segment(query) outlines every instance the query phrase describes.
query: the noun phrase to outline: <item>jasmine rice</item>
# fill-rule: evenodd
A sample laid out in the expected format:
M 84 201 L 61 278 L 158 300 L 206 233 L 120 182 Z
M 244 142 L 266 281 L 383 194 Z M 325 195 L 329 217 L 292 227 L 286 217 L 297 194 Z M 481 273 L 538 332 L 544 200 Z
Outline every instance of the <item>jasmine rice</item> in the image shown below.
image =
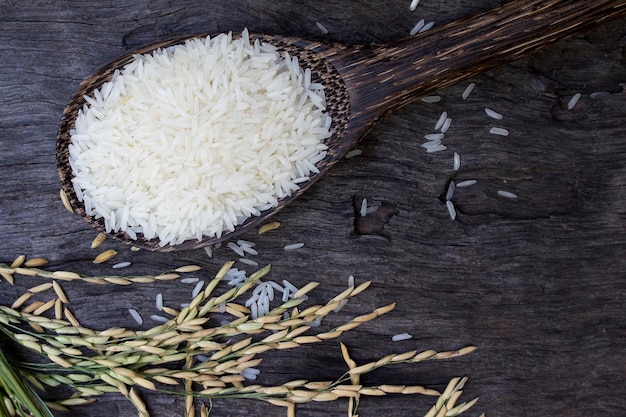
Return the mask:
M 90 97 L 84 97 L 88 103 L 79 113 L 69 149 L 74 188 L 88 215 L 103 219 L 108 232 L 124 231 L 133 239 L 140 232 L 148 239 L 158 238 L 161 246 L 179 244 L 189 239 L 221 236 L 248 218 L 277 205 L 279 200 L 290 195 L 318 169 L 314 165 L 325 157 L 327 148 L 323 141 L 330 136 L 330 117 L 326 114 L 323 86 L 310 80 L 310 74 L 299 67 L 297 59 L 280 53 L 272 45 L 250 40 L 246 31 L 237 40 L 230 34 L 222 34 L 215 37 L 189 40 L 183 44 L 137 56 Z

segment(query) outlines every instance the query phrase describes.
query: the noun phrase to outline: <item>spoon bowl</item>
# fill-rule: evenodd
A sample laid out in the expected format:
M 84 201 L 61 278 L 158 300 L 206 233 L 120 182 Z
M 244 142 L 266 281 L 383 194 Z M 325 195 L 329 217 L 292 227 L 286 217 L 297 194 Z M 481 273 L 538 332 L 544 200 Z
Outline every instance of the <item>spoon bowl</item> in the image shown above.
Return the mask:
M 497 67 L 605 21 L 621 16 L 626 12 L 626 2 L 622 0 L 515 0 L 488 11 L 444 25 L 418 35 L 379 45 L 348 45 L 307 40 L 294 37 L 250 34 L 250 38 L 270 43 L 280 51 L 298 57 L 301 67 L 311 69 L 312 81 L 322 83 L 325 87 L 327 111 L 332 119 L 331 136 L 324 142 L 328 147 L 327 156 L 317 164 L 319 172 L 314 174 L 288 197 L 280 199 L 278 206 L 246 219 L 231 232 L 224 233 L 219 237 L 207 237 L 201 240 L 187 240 L 181 244 L 160 246 L 157 238 L 149 240 L 139 233 L 135 241 L 123 232 L 111 232 L 112 236 L 133 245 L 156 251 L 186 250 L 200 248 L 230 239 L 264 222 L 304 192 L 321 177 L 367 134 L 370 129 L 388 113 L 421 96 Z M 84 96 L 89 96 L 112 78 L 114 72 L 132 61 L 136 54 L 144 54 L 181 43 L 193 37 L 206 37 L 207 33 L 189 36 L 180 36 L 156 43 L 128 53 L 103 66 L 81 83 L 62 114 L 57 139 L 57 167 L 63 189 L 72 207 L 99 231 L 106 231 L 104 221 L 88 215 L 74 191 L 68 149 L 78 113 L 86 103 Z

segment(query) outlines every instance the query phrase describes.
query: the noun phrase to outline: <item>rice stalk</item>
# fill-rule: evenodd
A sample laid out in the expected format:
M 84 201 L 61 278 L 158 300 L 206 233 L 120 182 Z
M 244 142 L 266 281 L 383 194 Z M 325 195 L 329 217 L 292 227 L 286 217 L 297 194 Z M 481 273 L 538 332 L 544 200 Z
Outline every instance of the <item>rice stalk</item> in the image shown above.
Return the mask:
M 195 398 L 248 398 L 261 400 L 286 407 L 289 413 L 295 413 L 295 405 L 315 401 L 334 401 L 341 398 L 348 399 L 350 415 L 355 415 L 361 396 L 412 395 L 438 396 L 429 413 L 434 416 L 443 415 L 456 416 L 473 406 L 476 400 L 458 404 L 466 378 L 454 378 L 441 395 L 436 391 L 419 386 L 385 384 L 364 386 L 360 376 L 384 366 L 458 357 L 473 352 L 474 346 L 446 352 L 430 350 L 422 352 L 413 351 L 390 354 L 374 361 L 359 365 L 352 359 L 346 346 L 340 342 L 341 354 L 349 369 L 335 381 L 293 380 L 278 386 L 251 385 L 246 383 L 243 372 L 259 365 L 264 358 L 258 357 L 273 350 L 297 348 L 303 344 L 314 343 L 335 338 L 393 310 L 395 303 L 382 306 L 330 329 L 311 334 L 311 326 L 335 311 L 338 305 L 361 293 L 369 286 L 369 282 L 344 290 L 324 304 L 308 307 L 300 311 L 298 307 L 319 283 L 311 282 L 295 293 L 297 297 L 284 302 L 264 316 L 251 320 L 248 309 L 235 301 L 260 282 L 269 271 L 269 265 L 252 274 L 242 286 L 217 294 L 217 286 L 233 264 L 226 264 L 188 306 L 180 311 L 164 306 L 164 311 L 171 313 L 172 319 L 145 331 L 133 331 L 119 327 L 98 331 L 82 327 L 65 305 L 67 298 L 56 280 L 32 288 L 13 304 L 14 308 L 0 306 L 0 331 L 24 347 L 41 355 L 47 363 L 29 364 L 19 371 L 36 386 L 62 384 L 74 387 L 76 395 L 50 405 L 58 408 L 86 404 L 104 392 L 118 391 L 130 400 L 140 416 L 148 416 L 146 406 L 136 391 L 136 387 L 184 396 L 186 416 L 195 415 Z M 37 300 L 26 307 L 32 311 L 18 310 L 27 300 L 51 288 L 55 289 L 56 298 L 45 303 Z M 218 326 L 210 327 L 209 316 L 223 310 L 233 318 Z M 52 273 L 34 268 L 25 268 L 30 273 L 52 279 Z M 39 315 L 52 306 L 56 309 L 54 319 Z M 196 266 L 185 266 L 174 270 L 172 274 L 194 271 Z M 21 330 L 24 325 L 37 326 L 41 333 Z M 167 387 L 182 386 L 183 391 L 168 391 Z M 129 277 L 116 277 L 128 283 L 132 282 Z M 79 279 L 68 273 L 68 281 Z M 89 277 L 101 283 L 102 277 Z M 202 355 L 209 359 L 197 360 Z

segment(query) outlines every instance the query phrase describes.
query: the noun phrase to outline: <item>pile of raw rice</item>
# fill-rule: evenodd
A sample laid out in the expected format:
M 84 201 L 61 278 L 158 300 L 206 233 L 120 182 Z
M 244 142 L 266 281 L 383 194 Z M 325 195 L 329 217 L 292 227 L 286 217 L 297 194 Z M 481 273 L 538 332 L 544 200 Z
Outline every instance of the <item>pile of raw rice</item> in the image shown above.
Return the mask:
M 220 236 L 248 218 L 277 205 L 278 200 L 291 194 L 312 173 L 317 172 L 315 164 L 325 157 L 326 146 L 323 141 L 330 136 L 331 118 L 326 114 L 323 85 L 311 82 L 311 70 L 300 68 L 297 58 L 281 53 L 272 45 L 257 41 L 251 42 L 245 29 L 240 39 L 224 33 L 215 37 L 189 40 L 183 44 L 137 56 L 90 97 L 84 97 L 88 103 L 79 113 L 69 149 L 74 188 L 88 215 L 103 219 L 107 231 L 124 231 L 134 239 L 139 232 L 149 239 L 158 238 L 160 245 L 179 244 L 188 239 Z

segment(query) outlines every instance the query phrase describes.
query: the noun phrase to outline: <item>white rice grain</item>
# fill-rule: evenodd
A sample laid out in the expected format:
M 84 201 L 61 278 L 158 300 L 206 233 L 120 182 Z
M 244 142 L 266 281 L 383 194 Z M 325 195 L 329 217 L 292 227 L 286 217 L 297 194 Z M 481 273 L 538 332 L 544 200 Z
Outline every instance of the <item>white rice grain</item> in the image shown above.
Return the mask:
M 447 200 L 451 200 L 453 197 L 455 189 L 455 182 L 453 181 L 451 181 L 448 186 L 445 198 Z
M 193 283 L 197 283 L 199 280 L 199 278 L 195 277 L 187 277 L 189 278 L 184 278 L 179 281 L 182 283 L 189 284 Z
M 424 135 L 424 138 L 430 141 L 432 141 L 441 140 L 445 138 L 445 134 L 443 133 L 430 133 L 432 134 L 428 134 Z
M 349 159 L 362 154 L 362 151 L 357 149 L 356 149 L 348 152 L 345 156 L 346 159 Z
M 436 123 L 434 128 L 435 130 L 439 130 L 443 125 L 448 116 L 448 114 L 445 110 L 444 112 L 442 112 L 439 118 Z
M 489 108 L 485 108 L 484 110 L 489 117 L 494 119 L 499 120 L 503 119 L 503 115 Z
M 496 127 L 492 127 L 489 132 L 490 133 L 495 135 L 504 136 L 509 136 L 509 132 L 507 129 Z
M 128 311 L 132 317 L 139 325 L 143 324 L 143 320 L 142 316 L 138 313 L 138 311 L 132 308 L 129 308 Z
M 468 85 L 464 90 L 462 94 L 462 99 L 465 100 L 468 98 L 474 89 L 475 87 L 475 83 L 471 82 L 473 83 L 468 84 Z
M 421 31 L 425 24 L 425 23 L 424 19 L 421 19 L 410 31 L 409 33 L 411 37 L 412 36 L 415 35 Z
M 441 143 L 442 144 L 441 140 L 432 140 L 422 144 L 421 147 L 422 147 L 428 150 L 429 149 L 437 147 L 442 146 Z
M 573 96 L 572 96 L 567 105 L 567 109 L 570 110 L 572 110 L 576 104 L 577 104 L 581 97 L 581 93 L 577 93 Z
M 253 266 L 257 266 L 259 265 L 258 262 L 255 261 L 247 258 L 240 258 L 239 261 L 244 264 Z
M 440 131 L 445 134 L 449 129 L 451 125 L 452 121 L 452 119 L 448 117 L 444 122 L 442 126 Z
M 460 155 L 456 152 L 454 154 L 453 166 L 453 170 L 457 172 L 460 168 L 461 164 L 461 159 Z
M 284 245 L 284 250 L 287 251 L 295 250 L 303 247 L 304 245 L 304 243 L 296 243 L 292 244 L 289 244 L 285 246 Z
M 410 11 L 415 11 L 420 1 L 421 0 L 412 0 L 409 6 Z
M 165 317 L 158 315 L 151 315 L 150 318 L 154 321 L 164 323 L 168 322 L 169 320 Z
M 431 96 L 424 96 L 420 98 L 421 101 L 425 103 L 435 103 L 441 101 L 441 96 L 435 95 Z
M 113 269 L 118 269 L 125 268 L 131 265 L 131 262 L 127 261 L 123 262 L 121 262 L 117 263 L 112 266 Z
M 423 26 L 419 31 L 419 33 L 421 33 L 425 32 L 429 30 L 434 26 L 435 22 L 433 21 L 431 21 Z
M 162 311 L 163 309 L 163 297 L 162 293 L 158 293 L 156 297 L 155 302 L 157 310 Z
M 451 200 L 447 200 L 446 202 L 446 206 L 449 213 L 451 219 L 454 220 L 456 219 L 456 215 L 457 215 L 455 207 Z
M 192 292 L 192 298 L 194 298 L 199 295 L 200 291 L 201 292 L 204 285 L 204 281 L 199 281 L 194 288 Z
M 360 209 L 360 215 L 361 217 L 365 217 L 367 214 L 367 207 L 368 209 L 367 203 L 367 199 L 365 198 L 363 198 Z
M 466 180 L 456 183 L 456 188 L 461 188 L 471 186 L 477 183 L 477 181 L 472 179 L 473 180 Z
M 355 283 L 355 279 L 353 275 L 350 275 L 348 278 L 348 286 L 349 288 L 354 287 Z
M 440 145 L 426 149 L 426 152 L 429 153 L 434 153 L 443 151 L 447 149 L 447 146 L 440 144 Z
M 408 333 L 399 333 L 401 334 L 397 334 L 392 337 L 392 341 L 396 342 L 399 341 L 407 340 L 412 339 L 412 335 Z
M 229 242 L 227 245 L 228 249 L 229 248 L 239 256 L 242 257 L 246 256 L 245 255 L 243 249 L 233 242 Z
M 203 248 L 205 252 L 209 258 L 212 258 L 213 254 L 213 251 L 211 247 L 209 246 L 207 246 Z
M 500 196 L 511 199 L 516 199 L 519 197 L 514 193 L 508 191 L 500 190 L 496 193 Z
M 329 32 L 329 31 L 322 23 L 318 22 L 316 22 L 316 25 L 320 31 L 324 34 L 328 34 Z

